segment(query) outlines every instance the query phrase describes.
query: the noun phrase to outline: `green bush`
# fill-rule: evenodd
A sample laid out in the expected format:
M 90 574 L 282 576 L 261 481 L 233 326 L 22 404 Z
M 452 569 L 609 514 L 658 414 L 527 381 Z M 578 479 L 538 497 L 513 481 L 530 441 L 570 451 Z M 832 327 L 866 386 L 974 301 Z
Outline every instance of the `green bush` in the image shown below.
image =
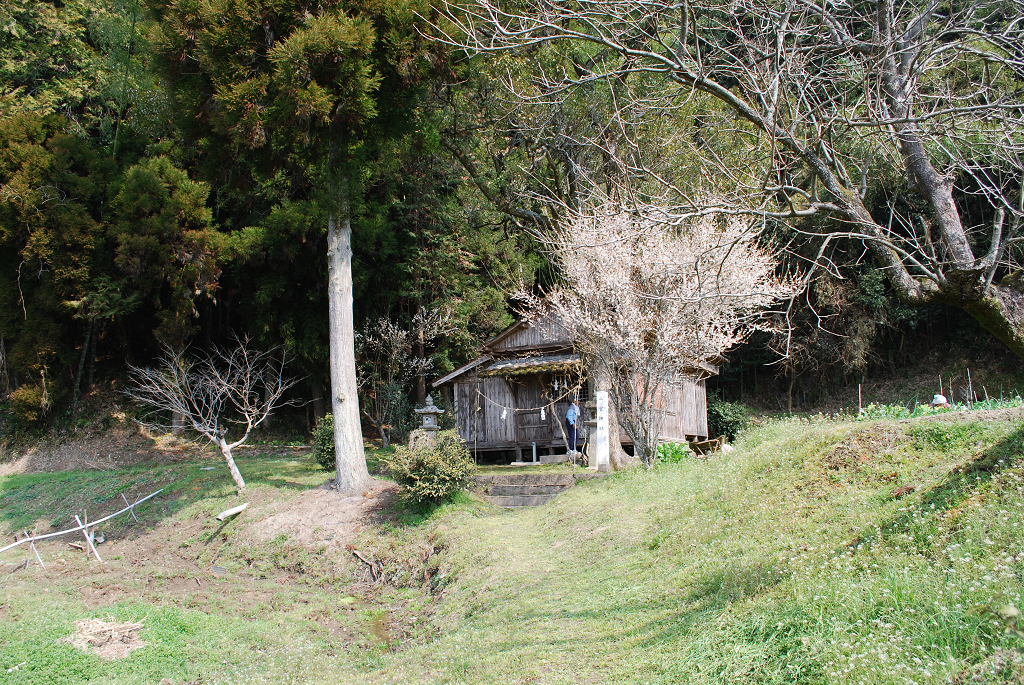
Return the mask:
M 708 400 L 707 412 L 708 420 L 709 437 L 714 438 L 725 435 L 729 440 L 735 440 L 736 436 L 749 422 L 748 410 L 742 404 L 725 401 L 712 395 Z
M 334 436 L 333 414 L 329 413 L 318 421 L 312 433 L 312 453 L 317 463 L 326 471 L 333 471 L 336 467 L 336 458 Z
M 41 387 L 30 385 L 23 385 L 10 394 L 10 410 L 17 425 L 26 426 L 36 425 L 43 416 L 43 396 Z
M 401 487 L 401 498 L 410 504 L 419 505 L 440 503 L 462 490 L 467 484 L 475 469 L 475 464 L 470 453 L 463 445 L 461 437 L 456 430 L 438 431 L 435 444 L 430 447 L 419 447 L 412 449 L 398 445 L 393 454 L 382 459 L 390 474 Z
M 658 446 L 657 455 L 658 460 L 665 463 L 679 463 L 694 455 L 686 443 L 663 442 Z

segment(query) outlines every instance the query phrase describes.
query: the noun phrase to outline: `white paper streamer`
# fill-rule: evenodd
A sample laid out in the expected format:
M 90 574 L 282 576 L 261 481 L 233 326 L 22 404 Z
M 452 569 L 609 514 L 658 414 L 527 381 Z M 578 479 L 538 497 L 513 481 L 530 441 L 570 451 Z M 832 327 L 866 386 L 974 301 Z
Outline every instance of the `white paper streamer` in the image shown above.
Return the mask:
M 546 413 L 544 408 L 542 407 L 540 411 L 540 417 L 542 421 L 547 419 L 546 418 Z

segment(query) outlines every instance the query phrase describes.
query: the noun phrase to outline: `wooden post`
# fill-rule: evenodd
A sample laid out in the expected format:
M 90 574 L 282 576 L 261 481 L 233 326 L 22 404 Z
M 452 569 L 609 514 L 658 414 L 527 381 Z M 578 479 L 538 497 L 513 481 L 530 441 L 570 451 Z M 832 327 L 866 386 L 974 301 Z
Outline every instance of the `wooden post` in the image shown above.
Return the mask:
M 83 524 L 82 520 L 76 515 L 75 519 L 78 524 L 83 527 L 82 532 L 90 549 L 100 563 L 104 563 L 96 550 L 91 537 L 89 534 L 87 524 Z M 87 521 L 87 515 L 86 517 L 86 523 Z
M 129 511 L 131 514 L 133 519 L 137 522 L 139 522 L 135 514 L 133 509 L 134 505 L 129 503 L 123 492 L 121 494 L 122 498 L 127 505 L 129 505 Z
M 599 391 L 594 394 L 596 399 L 597 427 L 595 441 L 595 458 L 593 466 L 599 471 L 606 472 L 610 470 L 609 457 L 609 416 L 608 411 L 609 393 L 605 391 Z
M 45 565 L 42 561 L 40 556 L 32 540 L 29 544 L 31 549 L 35 555 L 41 567 L 45 570 Z M 29 535 L 27 529 L 25 532 L 26 537 L 34 538 L 35 534 L 35 529 L 30 537 Z

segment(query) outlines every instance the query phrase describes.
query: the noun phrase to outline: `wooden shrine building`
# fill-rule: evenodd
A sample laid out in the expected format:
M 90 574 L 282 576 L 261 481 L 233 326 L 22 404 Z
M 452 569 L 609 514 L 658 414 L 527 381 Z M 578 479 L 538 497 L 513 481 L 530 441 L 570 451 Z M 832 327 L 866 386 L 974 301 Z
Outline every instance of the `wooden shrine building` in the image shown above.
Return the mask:
M 482 355 L 433 382 L 433 388 L 451 388 L 459 431 L 468 448 L 477 455 L 491 461 L 532 460 L 534 447 L 545 461 L 558 461 L 553 455 L 564 455 L 568 449 L 564 416 L 574 396 L 582 412 L 576 449 L 583 449 L 587 439 L 584 422 L 590 418 L 586 405 L 593 393 L 593 384 L 571 344 L 567 330 L 551 314 L 531 323 L 522 320 L 483 345 Z M 705 382 L 686 379 L 662 390 L 661 399 L 665 413 L 662 441 L 705 441 L 708 437 Z M 632 453 L 631 439 L 620 429 L 620 438 L 626 451 Z

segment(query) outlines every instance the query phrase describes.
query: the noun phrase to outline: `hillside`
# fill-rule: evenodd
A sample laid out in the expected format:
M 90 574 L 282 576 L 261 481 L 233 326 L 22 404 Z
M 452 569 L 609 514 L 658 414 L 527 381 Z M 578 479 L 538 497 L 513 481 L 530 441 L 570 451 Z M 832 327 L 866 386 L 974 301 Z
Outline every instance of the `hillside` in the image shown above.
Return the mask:
M 1021 410 L 995 410 L 891 421 L 781 420 L 749 430 L 729 455 L 621 474 L 577 487 L 543 508 L 500 512 L 467 497 L 424 518 L 400 511 L 383 495 L 349 535 L 332 540 L 329 531 L 314 531 L 303 545 L 280 535 L 266 542 L 253 535 L 253 522 L 294 505 L 324 478 L 302 457 L 268 454 L 242 458 L 253 484 L 250 509 L 238 521 L 222 526 L 211 515 L 237 502 L 221 469 L 205 473 L 203 461 L 116 470 L 12 475 L 0 478 L 0 524 L 13 531 L 77 506 L 106 510 L 96 499 L 115 481 L 132 494 L 173 481 L 171 495 L 144 511 L 142 529 L 111 529 L 114 546 L 103 569 L 63 542 L 39 548 L 43 558 L 66 561 L 9 572 L 24 557 L 6 553 L 0 587 L 0 667 L 26 663 L 7 677 L 10 683 L 91 682 L 185 682 L 664 683 L 1001 682 L 1024 677 L 1016 645 L 976 604 L 1020 604 L 1024 541 L 1020 527 L 1024 433 Z M 138 636 L 148 644 L 123 660 L 103 661 L 60 642 L 80 618 L 143 622 Z M 351 545 L 374 565 L 359 562 L 345 545 Z

